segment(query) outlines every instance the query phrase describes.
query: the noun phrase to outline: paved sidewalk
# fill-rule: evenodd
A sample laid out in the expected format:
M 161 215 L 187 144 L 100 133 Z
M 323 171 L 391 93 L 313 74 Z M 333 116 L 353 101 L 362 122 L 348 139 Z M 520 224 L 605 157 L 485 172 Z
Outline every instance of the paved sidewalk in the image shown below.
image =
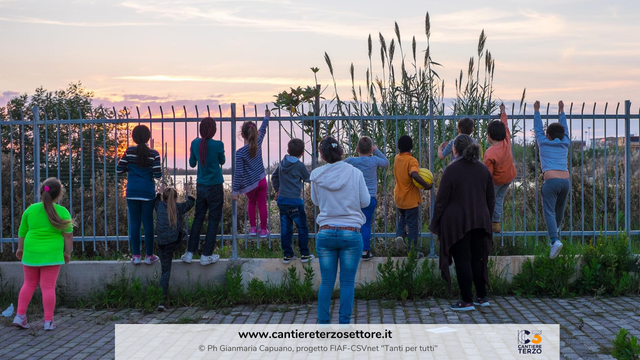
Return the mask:
M 549 323 L 561 323 L 561 359 L 614 359 L 609 354 L 611 341 L 622 326 L 632 334 L 640 338 L 640 296 L 599 299 L 589 298 L 549 299 L 510 297 L 492 297 L 492 306 L 471 312 L 456 313 L 449 310 L 449 300 L 433 299 L 405 303 L 390 301 L 356 301 L 354 308 L 354 323 L 389 323 L 410 324 L 429 323 L 448 324 Z M 145 314 L 138 310 L 106 311 L 67 309 L 58 309 L 56 313 L 57 330 L 45 333 L 42 329 L 42 319 L 31 319 L 32 330 L 21 330 L 10 326 L 10 319 L 0 318 L 0 359 L 114 359 L 114 324 L 127 323 L 183 323 L 234 324 L 251 323 L 288 324 L 317 323 L 316 304 L 295 306 L 278 305 L 245 306 L 213 310 L 194 308 L 182 308 Z M 333 307 L 333 320 L 338 320 L 337 306 Z

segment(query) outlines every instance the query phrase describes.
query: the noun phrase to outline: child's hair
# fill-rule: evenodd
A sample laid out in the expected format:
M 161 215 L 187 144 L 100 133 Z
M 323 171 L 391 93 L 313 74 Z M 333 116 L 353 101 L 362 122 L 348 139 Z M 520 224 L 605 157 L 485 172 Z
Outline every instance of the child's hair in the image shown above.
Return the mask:
M 547 130 L 547 134 L 551 140 L 559 139 L 561 140 L 564 138 L 565 134 L 565 130 L 563 126 L 559 123 L 553 123 L 548 125 Z
M 474 121 L 471 119 L 467 117 L 464 118 L 459 120 L 457 124 L 459 130 L 461 134 L 471 135 L 474 129 Z
M 365 136 L 360 138 L 357 147 L 357 151 L 361 154 L 362 154 L 366 155 L 371 153 L 373 145 L 373 142 L 371 138 L 367 136 Z
M 292 139 L 288 142 L 288 152 L 291 156 L 296 157 L 301 157 L 304 152 L 305 147 L 305 143 L 300 139 L 296 138 Z
M 42 184 L 40 190 L 40 197 L 49 221 L 53 227 L 59 230 L 66 230 L 70 224 L 74 223 L 69 220 L 65 220 L 61 219 L 56 210 L 53 202 L 64 194 L 62 185 L 57 178 L 52 177 L 45 180 Z
M 171 227 L 175 228 L 177 225 L 178 216 L 176 203 L 177 197 L 177 192 L 172 188 L 166 188 L 162 194 L 162 200 L 167 203 L 167 209 L 168 219 Z
M 506 129 L 505 124 L 500 121 L 496 120 L 490 122 L 487 127 L 487 132 L 491 139 L 498 142 L 503 141 L 506 137 Z
M 472 138 L 468 135 L 464 134 L 460 134 L 454 139 L 454 143 L 453 145 L 458 155 L 461 155 L 466 161 L 470 162 L 474 162 L 479 160 L 480 152 L 480 148 L 478 144 L 474 142 Z
M 202 165 L 206 165 L 207 149 L 207 140 L 212 139 L 215 134 L 216 134 L 217 130 L 216 122 L 210 117 L 206 117 L 201 121 L 200 128 L 200 135 L 202 139 L 199 146 L 199 157 Z
M 255 124 L 249 121 L 244 123 L 241 129 L 241 134 L 244 139 L 249 143 L 249 154 L 251 158 L 255 157 L 258 152 L 258 131 Z
M 413 148 L 413 142 L 412 138 L 408 135 L 402 135 L 398 140 L 398 149 L 402 152 L 410 152 Z
M 149 140 L 151 135 L 150 131 L 148 127 L 144 125 L 137 125 L 132 131 L 132 139 L 137 145 L 135 153 L 137 160 L 137 167 L 149 167 L 152 165 L 152 161 L 149 158 L 150 154 L 150 150 L 146 144 Z
M 323 139 L 320 144 L 320 151 L 324 160 L 328 163 L 332 164 L 342 160 L 343 151 L 341 146 L 335 138 L 328 136 Z

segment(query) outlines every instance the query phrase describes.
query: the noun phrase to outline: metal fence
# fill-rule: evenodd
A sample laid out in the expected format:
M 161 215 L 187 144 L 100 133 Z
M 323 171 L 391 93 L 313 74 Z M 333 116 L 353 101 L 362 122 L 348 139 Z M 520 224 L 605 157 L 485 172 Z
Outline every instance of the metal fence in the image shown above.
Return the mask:
M 154 115 L 149 107 L 147 114 L 130 117 L 130 113 L 113 110 L 114 117 L 93 113 L 73 119 L 68 109 L 66 118 L 57 110 L 30 109 L 30 116 L 21 112 L 20 117 L 0 121 L 2 159 L 0 169 L 0 252 L 9 246 L 14 251 L 21 214 L 31 202 L 38 201 L 38 186 L 45 177 L 57 176 L 68 191 L 61 204 L 68 207 L 79 225 L 74 231 L 74 239 L 85 247 L 121 250 L 120 242 L 127 240 L 127 218 L 124 195 L 125 179 L 115 172 L 117 161 L 129 144 L 131 127 L 145 123 L 152 131 L 151 146 L 158 150 L 163 160 L 164 181 L 176 185 L 194 176 L 186 171 L 191 140 L 199 136 L 199 121 L 206 116 L 213 116 L 218 123 L 216 138 L 224 142 L 231 166 L 225 179 L 228 184 L 235 167 L 239 122 L 261 120 L 256 106 L 238 108 L 232 103 L 229 107 L 190 113 L 183 106 L 182 117 L 177 117 L 173 106 L 168 116 L 162 109 Z M 596 113 L 595 103 L 591 113 L 585 113 L 585 104 L 567 106 L 567 116 L 572 139 L 569 158 L 572 188 L 561 236 L 583 243 L 597 236 L 626 234 L 632 243 L 640 234 L 640 193 L 638 143 L 640 128 L 640 112 L 631 114 L 631 102 L 615 104 L 615 112 L 606 104 L 602 113 Z M 294 137 L 302 138 L 308 146 L 302 160 L 312 168 L 318 166 L 316 140 L 327 134 L 335 136 L 343 143 L 346 153 L 353 155 L 358 136 L 370 135 L 392 163 L 398 136 L 407 133 L 417 138 L 414 154 L 422 166 L 436 174 L 434 189 L 423 194 L 420 245 L 433 257 L 437 252 L 437 240 L 427 231 L 434 204 L 437 181 L 449 161 L 437 159 L 437 146 L 443 140 L 450 140 L 455 134 L 455 123 L 466 114 L 448 114 L 445 105 L 425 115 L 402 115 L 366 116 L 360 111 L 331 113 L 325 108 L 311 116 L 297 116 L 279 113 L 271 117 L 263 148 L 268 178 L 285 153 L 288 140 Z M 527 114 L 527 106 L 517 113 L 513 104 L 509 116 L 510 127 L 513 131 L 512 150 L 518 173 L 505 200 L 502 232 L 494 237 L 501 246 L 529 245 L 546 239 L 539 192 L 542 178 L 534 136 L 529 133 L 533 125 L 533 114 Z M 387 238 L 395 236 L 395 207 L 393 203 L 393 170 L 379 171 L 378 207 L 375 214 L 372 242 L 387 245 Z M 226 199 L 221 226 L 222 246 L 232 246 L 232 259 L 238 256 L 238 246 L 249 247 L 246 207 L 231 198 Z M 274 247 L 273 239 L 278 239 L 276 219 L 278 211 L 270 184 L 268 196 L 270 235 L 266 240 L 257 240 L 257 246 Z M 498 115 L 476 115 L 471 116 L 476 122 L 475 136 L 482 142 L 487 121 L 498 119 Z M 307 201 L 308 215 L 312 228 L 318 230 L 315 222 L 316 208 Z M 559 117 L 550 113 L 548 104 L 542 121 L 554 121 Z

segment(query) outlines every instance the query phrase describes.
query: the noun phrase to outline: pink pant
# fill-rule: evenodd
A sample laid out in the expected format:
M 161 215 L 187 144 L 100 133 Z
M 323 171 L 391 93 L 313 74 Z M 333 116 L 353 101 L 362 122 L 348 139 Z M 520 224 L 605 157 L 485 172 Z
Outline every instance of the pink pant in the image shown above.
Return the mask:
M 251 191 L 246 194 L 248 201 L 248 208 L 250 224 L 251 227 L 256 227 L 257 220 L 256 217 L 256 205 L 260 214 L 261 223 L 260 228 L 266 231 L 268 222 L 267 207 L 266 203 L 267 199 L 267 185 L 266 178 L 264 178 L 258 183 L 258 187 Z
M 19 294 L 17 315 L 26 315 L 27 308 L 39 283 L 41 289 L 43 301 L 44 313 L 44 321 L 52 321 L 53 315 L 56 302 L 56 296 L 55 292 L 56 284 L 61 265 L 36 267 L 23 265 L 24 279 L 23 285 Z

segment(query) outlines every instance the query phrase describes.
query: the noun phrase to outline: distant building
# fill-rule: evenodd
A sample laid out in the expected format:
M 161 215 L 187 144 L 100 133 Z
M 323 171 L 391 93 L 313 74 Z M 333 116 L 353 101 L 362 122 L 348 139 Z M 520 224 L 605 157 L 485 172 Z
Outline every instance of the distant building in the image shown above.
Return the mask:
M 624 137 L 608 137 L 604 138 L 600 138 L 596 139 L 596 145 L 599 147 L 607 147 L 624 146 Z
M 580 150 L 586 148 L 586 142 L 584 141 L 573 140 L 572 143 L 572 149 L 575 149 Z
M 640 136 L 630 136 L 630 146 L 631 150 L 638 150 L 640 146 Z

